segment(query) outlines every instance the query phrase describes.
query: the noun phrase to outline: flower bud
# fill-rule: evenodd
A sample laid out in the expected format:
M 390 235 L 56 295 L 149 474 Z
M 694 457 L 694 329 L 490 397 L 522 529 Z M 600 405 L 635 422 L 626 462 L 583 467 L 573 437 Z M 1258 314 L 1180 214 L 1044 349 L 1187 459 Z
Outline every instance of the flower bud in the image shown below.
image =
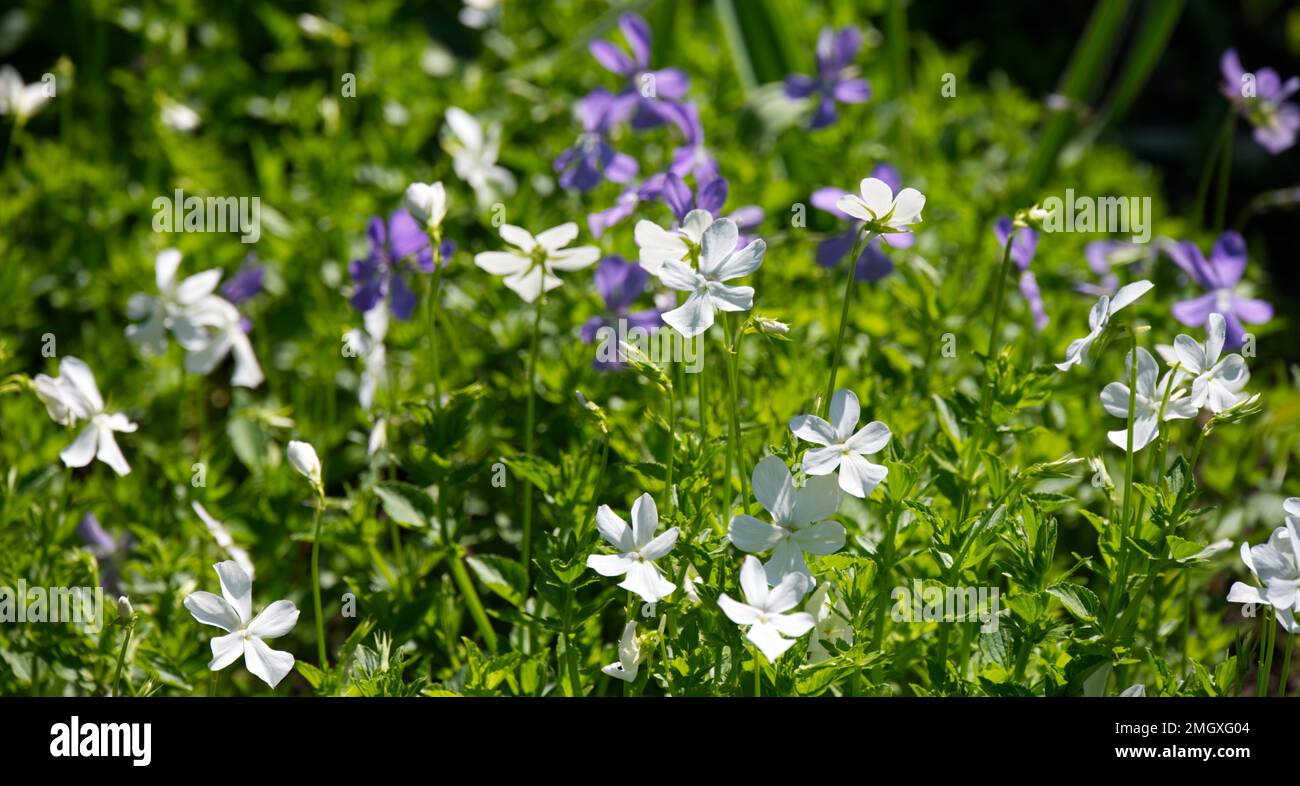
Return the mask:
M 127 596 L 123 595 L 118 597 L 116 604 L 116 609 L 119 616 L 124 621 L 130 619 L 134 612 L 132 605 Z
M 294 468 L 305 477 L 319 490 L 322 486 L 321 464 L 313 447 L 308 443 L 300 441 L 292 441 L 288 444 L 287 453 L 289 461 Z
M 446 198 L 445 189 L 440 181 L 431 184 L 413 183 L 405 191 L 404 204 L 407 211 L 428 230 L 436 230 L 440 227 L 446 213 Z

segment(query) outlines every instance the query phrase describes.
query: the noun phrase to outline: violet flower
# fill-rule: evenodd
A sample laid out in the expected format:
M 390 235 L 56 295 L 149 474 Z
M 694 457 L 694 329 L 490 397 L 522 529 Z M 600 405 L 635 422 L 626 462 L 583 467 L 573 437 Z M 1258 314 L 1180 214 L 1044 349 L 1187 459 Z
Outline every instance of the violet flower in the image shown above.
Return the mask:
M 669 172 L 683 178 L 693 175 L 698 183 L 719 177 L 719 168 L 716 160 L 708 151 L 704 142 L 704 132 L 697 106 L 692 102 L 682 104 L 665 105 L 664 111 L 667 117 L 672 120 L 685 137 L 683 143 L 673 151 Z
M 1294 76 L 1284 82 L 1274 68 L 1262 68 L 1253 74 L 1253 95 L 1246 95 L 1247 75 L 1234 48 L 1230 48 L 1221 55 L 1220 66 L 1223 79 L 1221 90 L 1238 112 L 1249 121 L 1254 128 L 1253 138 L 1271 154 L 1276 155 L 1293 146 L 1300 128 L 1300 107 L 1285 100 L 1300 89 L 1300 77 Z
M 262 290 L 265 268 L 256 261 L 255 257 L 251 257 L 243 263 L 237 273 L 220 287 L 220 291 L 223 297 L 233 305 L 237 306 L 255 296 Z
M 856 78 L 852 64 L 862 44 L 862 33 L 852 26 L 835 30 L 829 27 L 823 28 L 819 34 L 816 52 L 818 74 L 816 78 L 798 74 L 788 75 L 785 80 L 785 93 L 789 98 L 796 99 L 820 95 L 814 112 L 808 126 L 810 130 L 829 126 L 837 120 L 836 102 L 850 104 L 863 103 L 871 97 L 871 85 L 866 79 Z
M 1034 322 L 1035 329 L 1041 333 L 1049 321 L 1035 276 L 1029 268 L 1035 254 L 1038 238 L 1037 232 L 1033 228 L 1026 227 L 1018 230 L 1011 242 L 1010 258 L 1020 271 L 1019 289 L 1029 306 Z M 1005 249 L 1013 226 L 1010 218 L 1002 217 L 995 222 L 994 230 L 1000 249 Z
M 1118 288 L 1118 277 L 1113 271 L 1113 256 L 1132 245 L 1126 241 L 1112 240 L 1089 242 L 1085 247 L 1084 253 L 1088 268 L 1100 279 L 1098 284 L 1082 283 L 1076 286 L 1076 291 L 1096 297 L 1104 296 L 1112 297 Z
M 401 208 L 391 215 L 387 224 L 378 216 L 371 218 L 367 230 L 370 241 L 370 254 L 366 259 L 354 260 L 349 264 L 349 272 L 357 287 L 349 302 L 363 314 L 388 297 L 392 313 L 401 320 L 409 320 L 416 306 L 416 297 L 406 279 L 408 271 L 427 273 L 433 271 L 434 267 L 430 241 L 425 231 L 411 215 Z M 444 240 L 440 248 L 444 266 L 456 248 L 450 240 Z
M 683 70 L 675 68 L 649 70 L 652 37 L 649 26 L 641 16 L 626 14 L 620 17 L 618 24 L 632 54 L 630 58 L 624 51 L 604 40 L 592 40 L 588 50 L 602 66 L 625 80 L 625 86 L 617 97 L 618 103 L 627 107 L 633 129 L 642 130 L 659 126 L 669 119 L 663 111 L 675 101 L 685 96 L 689 89 L 689 79 Z M 627 115 L 620 109 L 620 120 Z
M 840 210 L 836 203 L 848 192 L 834 187 L 823 187 L 814 192 L 810 200 L 814 207 L 851 223 L 849 230 L 828 237 L 819 243 L 816 254 L 816 262 L 824 267 L 835 267 L 850 253 L 863 222 L 852 217 Z M 882 279 L 894 270 L 892 260 L 885 254 L 880 245 L 881 241 L 893 248 L 909 248 L 915 243 L 915 236 L 909 232 L 886 234 L 871 238 L 859 254 L 854 275 L 856 281 L 876 282 Z M 882 163 L 873 168 L 870 176 L 878 179 L 887 184 L 895 193 L 901 189 L 901 177 L 894 167 Z
M 594 274 L 596 288 L 604 301 L 607 313 L 590 317 L 579 330 L 583 343 L 592 344 L 598 339 L 601 328 L 608 327 L 620 335 L 634 328 L 639 328 L 650 334 L 661 326 L 660 310 L 655 308 L 633 312 L 629 310 L 632 305 L 646 290 L 650 274 L 638 264 L 628 262 L 616 254 L 602 258 Z M 598 357 L 593 363 L 593 368 L 604 371 L 616 370 L 626 365 L 619 361 L 604 361 Z M 620 330 L 619 320 L 626 320 L 626 327 Z
M 120 582 L 120 564 L 134 541 L 128 532 L 115 541 L 102 527 L 93 513 L 87 513 L 76 528 L 76 533 L 89 547 L 99 566 L 100 583 L 105 591 L 114 596 L 123 594 Z
M 697 177 L 697 188 L 694 193 L 680 177 L 670 172 L 665 178 L 662 190 L 662 197 L 680 224 L 692 210 L 699 209 L 707 211 L 715 218 L 729 218 L 736 223 L 739 232 L 737 246 L 742 248 L 755 238 L 747 233 L 760 226 L 765 214 L 757 205 L 744 206 L 725 216 L 721 212 L 727 198 L 729 187 L 728 181 L 719 175 L 702 181 Z
M 1208 294 L 1175 303 L 1172 310 L 1174 316 L 1185 325 L 1193 327 L 1207 325 L 1212 313 L 1221 313 L 1226 323 L 1226 346 L 1233 349 L 1241 346 L 1245 332 L 1242 323 L 1260 324 L 1269 321 L 1273 315 L 1273 306 L 1264 300 L 1245 297 L 1237 292 L 1247 263 L 1247 250 L 1243 238 L 1236 231 L 1227 231 L 1220 236 L 1213 247 L 1208 263 L 1198 247 L 1193 242 L 1171 243 L 1164 249 L 1170 258 Z
M 607 178 L 614 183 L 624 183 L 635 177 L 639 168 L 636 159 L 617 151 L 609 144 L 608 137 L 613 127 L 625 117 L 629 105 L 620 105 L 616 97 L 603 88 L 598 88 L 579 101 L 578 111 L 583 127 L 583 133 L 572 147 L 563 152 L 554 162 L 555 171 L 560 172 L 559 183 L 563 188 L 584 192 L 593 189 Z

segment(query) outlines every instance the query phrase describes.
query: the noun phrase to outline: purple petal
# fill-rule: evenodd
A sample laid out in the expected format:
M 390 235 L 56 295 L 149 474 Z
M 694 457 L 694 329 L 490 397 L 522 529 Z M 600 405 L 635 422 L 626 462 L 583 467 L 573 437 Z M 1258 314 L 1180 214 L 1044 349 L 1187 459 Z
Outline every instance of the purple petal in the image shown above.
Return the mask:
M 253 262 L 245 262 L 234 277 L 221 286 L 221 292 L 225 299 L 235 305 L 239 305 L 261 292 L 265 268 Z
M 1220 287 L 1232 287 L 1240 280 L 1247 262 L 1247 251 L 1245 241 L 1239 233 L 1230 230 L 1223 233 L 1212 248 L 1209 264 L 1214 272 L 1216 284 Z
M 847 26 L 837 31 L 834 37 L 834 48 L 832 64 L 837 71 L 851 64 L 854 60 L 862 44 L 863 38 L 862 34 L 856 27 Z
M 1238 315 L 1230 311 L 1223 314 L 1225 322 L 1225 340 L 1224 347 L 1231 349 L 1236 349 L 1242 345 L 1245 331 Z
M 644 330 L 648 333 L 652 333 L 663 325 L 660 311 L 656 309 L 649 309 L 632 313 L 627 316 L 628 325 L 629 329 L 634 328 L 640 328 Z
M 410 319 L 414 311 L 416 303 L 416 297 L 401 275 L 394 274 L 390 278 L 390 290 L 391 310 L 394 316 L 403 321 Z
M 696 202 L 696 207 L 707 211 L 716 218 L 720 213 L 721 209 L 726 200 L 728 192 L 728 181 L 721 177 L 716 177 L 709 180 L 699 187 L 699 193 Z
M 639 164 L 634 158 L 622 153 L 615 152 L 605 166 L 605 177 L 615 183 L 624 183 L 634 178 L 639 170 Z
M 834 100 L 828 96 L 824 96 L 819 102 L 817 108 L 810 121 L 808 127 L 810 130 L 814 130 L 830 126 L 838 119 L 838 115 L 835 106 Z
M 822 187 L 813 192 L 810 201 L 814 207 L 842 219 L 851 220 L 850 216 L 839 209 L 836 204 L 840 198 L 848 193 L 842 189 L 831 187 Z
M 873 240 L 864 248 L 859 257 L 854 275 L 856 281 L 876 282 L 888 275 L 894 268 L 892 261 L 879 248 L 877 243 Z
M 1204 325 L 1207 321 L 1210 314 L 1216 310 L 1217 296 L 1214 292 L 1203 296 L 1175 303 L 1172 309 L 1173 316 L 1182 324 L 1192 327 Z
M 618 24 L 634 56 L 637 68 L 643 70 L 649 66 L 652 39 L 650 27 L 643 18 L 634 14 L 625 14 L 619 18 Z
M 1274 124 L 1270 126 L 1261 126 L 1256 128 L 1253 133 L 1253 138 L 1267 151 L 1274 156 L 1281 153 L 1293 146 L 1300 131 L 1300 107 L 1290 103 L 1284 103 L 1277 108 L 1274 115 Z
M 667 68 L 652 72 L 655 96 L 661 99 L 677 100 L 682 98 L 689 92 L 690 78 L 683 70 L 676 68 Z
M 604 300 L 608 311 L 613 314 L 621 314 L 644 292 L 649 280 L 649 273 L 637 264 L 627 262 L 619 256 L 611 255 L 602 260 L 594 274 L 596 289 Z
M 1262 324 L 1271 320 L 1274 312 L 1271 304 L 1264 300 L 1244 297 L 1233 294 L 1231 298 L 1232 310 L 1245 322 L 1253 324 Z
M 409 257 L 414 257 L 421 269 L 427 272 L 432 270 L 432 253 L 430 241 L 425 231 L 416 220 L 405 209 L 399 209 L 392 214 L 389 223 L 389 234 L 390 262 L 395 264 Z
M 742 230 L 753 229 L 759 226 L 765 217 L 765 213 L 761 207 L 754 205 L 740 207 L 727 216 L 737 224 L 738 228 Z
M 1218 287 L 1213 275 L 1199 248 L 1192 242 L 1172 243 L 1165 247 L 1165 252 L 1173 262 L 1203 288 L 1212 289 Z M 1202 322 L 1196 322 L 1191 324 L 1198 325 Z
M 822 267 L 834 267 L 851 251 L 855 238 L 856 229 L 851 231 L 835 234 L 819 242 L 816 253 L 816 260 Z
M 1239 97 L 1242 84 L 1242 78 L 1245 73 L 1235 48 L 1230 48 L 1221 55 L 1220 62 L 1220 67 L 1224 82 L 1224 89 L 1230 96 Z
M 601 316 L 592 316 L 582 324 L 579 332 L 581 340 L 586 344 L 592 344 L 596 339 L 601 328 L 609 325 L 608 320 Z
M 798 99 L 807 97 L 813 94 L 816 89 L 817 85 L 816 81 L 810 77 L 800 74 L 792 74 L 785 77 L 785 95 L 792 99 Z
M 606 41 L 597 39 L 592 41 L 588 48 L 593 57 L 606 69 L 620 76 L 629 77 L 635 72 L 635 66 L 631 59 L 624 53 L 612 44 Z
M 872 91 L 870 83 L 864 79 L 848 79 L 836 83 L 833 89 L 832 94 L 835 99 L 843 103 L 853 104 L 865 102 L 871 97 Z
M 615 98 L 609 91 L 602 88 L 596 88 L 577 102 L 577 111 L 584 130 L 590 133 L 606 130 L 609 126 L 607 120 L 610 110 L 614 104 Z
M 673 212 L 679 222 L 683 219 L 694 207 L 693 197 L 690 190 L 678 175 L 670 173 L 664 183 L 663 199 Z
M 915 242 L 915 235 L 910 232 L 900 232 L 898 233 L 889 233 L 881 235 L 880 238 L 884 243 L 894 248 L 903 249 L 912 247 Z
M 876 165 L 869 175 L 878 179 L 887 184 L 895 194 L 902 189 L 902 183 L 901 176 L 897 169 L 890 164 L 882 162 Z
M 112 553 L 116 550 L 116 544 L 110 535 L 103 529 L 95 516 L 91 513 L 87 513 L 81 520 L 76 529 L 78 536 L 90 546 L 98 557 Z

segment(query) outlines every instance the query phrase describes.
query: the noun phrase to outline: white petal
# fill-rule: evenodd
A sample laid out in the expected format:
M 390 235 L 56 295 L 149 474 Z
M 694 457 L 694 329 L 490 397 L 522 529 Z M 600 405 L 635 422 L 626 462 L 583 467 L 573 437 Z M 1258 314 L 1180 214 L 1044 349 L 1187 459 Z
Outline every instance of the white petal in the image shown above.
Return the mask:
M 68 380 L 76 393 L 85 403 L 92 414 L 103 410 L 103 402 L 96 384 L 93 373 L 85 363 L 77 358 L 68 355 L 60 363 L 60 375 Z
M 1107 313 L 1112 315 L 1129 305 L 1154 287 L 1150 281 L 1142 280 L 1127 285 L 1121 288 L 1110 301 Z
M 1208 368 L 1203 347 L 1191 337 L 1180 333 L 1175 338 L 1173 349 L 1174 355 L 1184 370 L 1194 375 L 1199 374 Z
M 181 251 L 172 248 L 159 251 L 155 258 L 155 272 L 156 286 L 161 294 L 171 290 L 175 280 L 176 273 L 182 258 Z
M 1126 384 L 1116 382 L 1111 382 L 1106 385 L 1100 396 L 1103 407 L 1110 415 L 1127 419 L 1130 395 L 1130 391 Z
M 860 191 L 863 204 L 871 213 L 873 218 L 880 218 L 888 214 L 893 204 L 893 193 L 889 186 L 878 178 L 864 178 L 860 183 Z
M 840 487 L 846 492 L 860 498 L 866 498 L 887 475 L 887 468 L 869 461 L 856 453 L 848 453 L 842 457 L 840 462 L 839 481 Z
M 533 236 L 523 228 L 509 224 L 503 224 L 499 230 L 500 235 L 505 242 L 518 248 L 525 253 L 531 252 L 536 247 L 537 242 Z
M 803 551 L 819 555 L 830 555 L 844 547 L 846 535 L 843 525 L 834 521 L 822 521 L 796 531 L 793 540 Z
M 585 268 L 595 263 L 601 256 L 600 248 L 592 246 L 581 246 L 573 248 L 550 252 L 546 263 L 549 268 L 561 271 L 572 271 Z
M 241 627 L 242 623 L 235 609 L 221 597 L 212 593 L 204 591 L 197 591 L 185 597 L 183 604 L 196 620 L 203 624 L 220 628 L 228 632 L 236 631 Z
M 591 554 L 586 561 L 586 565 L 601 575 L 609 577 L 625 575 L 635 560 L 623 554 L 611 555 Z
M 746 625 L 755 623 L 760 613 L 751 606 L 737 601 L 729 597 L 726 593 L 722 593 L 718 599 L 719 606 L 730 620 L 740 625 Z
M 776 613 L 781 613 L 795 607 L 812 586 L 811 581 L 806 572 L 785 574 L 770 592 L 767 602 L 764 607 L 767 612 Z
M 766 608 L 768 596 L 768 586 L 763 568 L 758 559 L 752 556 L 746 556 L 742 564 L 739 579 L 740 586 L 748 604 L 758 608 Z
M 678 234 L 669 231 L 650 221 L 644 219 L 637 222 L 634 233 L 635 240 L 640 250 L 639 262 L 642 267 L 652 274 L 657 274 L 665 261 L 681 261 L 686 258 L 688 251 L 686 244 Z
M 687 265 L 674 259 L 663 259 L 658 270 L 658 275 L 662 283 L 671 289 L 682 291 L 693 292 L 700 281 L 699 276 Z
M 707 277 L 716 280 L 722 278 L 717 274 L 723 263 L 736 247 L 739 235 L 738 227 L 732 219 L 722 218 L 713 222 L 703 234 L 699 264 L 699 272 Z
M 639 548 L 645 546 L 654 538 L 654 534 L 658 527 L 658 517 L 656 504 L 652 496 L 645 492 L 633 502 L 631 513 L 634 547 Z
M 845 194 L 838 199 L 835 206 L 842 212 L 853 218 L 866 221 L 874 220 L 875 216 L 868 208 L 866 204 L 859 196 L 851 194 Z
M 529 303 L 534 302 L 544 289 L 548 290 L 554 288 L 547 280 L 548 276 L 542 267 L 534 267 L 524 272 L 509 276 L 503 279 L 503 283 L 521 297 L 524 302 Z M 548 277 L 558 285 L 558 279 L 553 276 Z
M 74 442 L 60 453 L 60 457 L 66 466 L 77 468 L 86 466 L 94 459 L 98 438 L 98 429 L 92 424 L 85 427 L 78 435 Z
M 835 432 L 837 442 L 846 442 L 856 429 L 860 414 L 860 406 L 858 398 L 852 390 L 846 389 L 838 389 L 832 396 L 829 409 L 829 418 Z
M 745 514 L 736 514 L 728 526 L 728 539 L 739 550 L 753 554 L 763 553 L 775 547 L 787 533 L 783 529 Z
M 754 644 L 764 655 L 770 661 L 774 661 L 794 644 L 794 640 L 782 638 L 775 626 L 769 624 L 754 624 L 746 634 L 746 638 Z
M 735 312 L 751 310 L 753 306 L 754 288 L 746 286 L 731 286 L 713 282 L 709 287 L 709 299 L 713 307 L 726 312 Z
M 188 277 L 178 286 L 175 294 L 176 300 L 180 305 L 191 305 L 212 294 L 220 281 L 222 274 L 220 269 L 211 269 Z
M 116 442 L 112 429 L 107 424 L 97 426 L 98 432 L 97 438 L 98 442 L 96 457 L 113 469 L 117 475 L 124 476 L 130 473 L 130 467 Z
M 652 563 L 638 561 L 631 564 L 628 568 L 624 581 L 620 582 L 619 586 L 639 596 L 648 603 L 654 603 L 670 594 L 675 588 L 674 584 L 664 579 Z
M 713 215 L 706 210 L 696 209 L 689 212 L 681 223 L 680 232 L 691 242 L 697 245 L 701 244 L 704 233 L 713 222 Z
M 714 323 L 714 309 L 711 299 L 693 291 L 683 305 L 663 314 L 662 318 L 664 322 L 675 329 L 686 338 L 691 338 L 708 330 Z M 661 272 L 670 265 L 666 263 Z
M 829 445 L 837 441 L 834 428 L 825 420 L 815 415 L 799 415 L 791 419 L 789 426 L 792 433 L 797 437 L 805 441 L 820 445 Z
M 926 201 L 926 197 L 914 188 L 903 188 L 893 201 L 893 213 L 888 224 L 893 227 L 904 227 L 922 221 L 921 214 Z
M 228 560 L 213 565 L 218 575 L 223 597 L 238 614 L 242 622 L 247 623 L 251 618 L 251 579 L 237 563 L 232 560 Z
M 249 623 L 247 628 L 249 633 L 260 638 L 276 638 L 284 635 L 291 631 L 298 621 L 300 612 L 292 602 L 287 600 L 279 600 L 269 605 Z
M 888 427 L 880 421 L 873 421 L 848 438 L 845 444 L 852 451 L 863 454 L 874 454 L 884 449 L 888 444 L 892 436 Z
M 657 560 L 671 552 L 680 534 L 679 527 L 672 527 L 652 540 L 640 549 L 641 555 L 648 560 Z
M 752 474 L 752 486 L 754 496 L 773 517 L 775 521 L 782 523 L 790 521 L 793 511 L 795 495 L 795 489 L 793 479 L 789 470 L 782 459 L 772 454 L 763 458 L 755 467 Z
M 717 280 L 722 281 L 748 276 L 753 273 L 761 266 L 766 250 L 766 242 L 761 239 L 755 239 L 737 253 L 733 254 L 723 261 L 711 275 Z
M 529 258 L 510 252 L 482 252 L 475 255 L 475 264 L 480 268 L 493 275 L 510 275 L 517 274 L 527 269 L 532 262 Z
M 292 670 L 295 660 L 292 654 L 272 649 L 259 638 L 251 637 L 246 639 L 244 649 L 245 665 L 249 672 L 260 678 L 273 688 Z
M 1269 605 L 1267 600 L 1257 587 L 1240 582 L 1234 582 L 1230 589 L 1227 599 L 1228 602 L 1237 603 L 1250 603 L 1258 605 Z
M 537 243 L 548 251 L 554 252 L 566 246 L 578 237 L 579 231 L 578 225 L 572 221 L 560 225 L 544 231 L 537 235 L 535 239 Z
M 1210 314 L 1207 329 L 1207 338 L 1205 348 L 1206 366 L 1212 366 L 1217 362 L 1223 348 L 1226 337 L 1226 321 L 1222 315 L 1216 312 Z
M 796 490 L 794 508 L 791 517 L 792 522 L 798 526 L 825 519 L 833 515 L 838 508 L 840 493 L 837 480 L 829 474 L 809 477 L 803 488 Z
M 844 456 L 843 448 L 837 444 L 828 447 L 811 449 L 805 453 L 802 462 L 802 466 L 805 473 L 817 476 L 829 475 L 839 467 Z
M 621 552 L 632 552 L 635 548 L 635 543 L 631 532 L 626 522 L 607 505 L 601 505 L 597 511 L 596 518 L 598 531 L 603 538 Z
M 790 637 L 798 637 L 803 635 L 813 628 L 815 624 L 815 620 L 810 614 L 803 612 L 779 615 L 771 619 L 771 624 L 781 633 Z
M 239 659 L 244 651 L 244 641 L 242 633 L 230 633 L 226 635 L 215 637 L 209 642 L 213 656 L 207 667 L 213 671 L 219 671 Z

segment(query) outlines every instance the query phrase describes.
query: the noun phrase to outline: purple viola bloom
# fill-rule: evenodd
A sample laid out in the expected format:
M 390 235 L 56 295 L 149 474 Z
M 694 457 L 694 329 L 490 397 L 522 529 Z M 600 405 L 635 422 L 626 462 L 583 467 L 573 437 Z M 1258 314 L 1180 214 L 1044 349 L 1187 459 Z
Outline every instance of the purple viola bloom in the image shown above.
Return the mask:
M 554 162 L 554 169 L 560 173 L 559 184 L 566 189 L 584 192 L 596 187 L 606 178 L 615 183 L 624 183 L 635 177 L 638 171 L 637 161 L 630 156 L 616 151 L 609 143 L 608 138 L 613 127 L 621 120 L 620 113 L 625 114 L 631 105 L 620 104 L 615 97 L 603 88 L 598 88 L 579 101 L 578 110 L 583 127 L 583 133 L 573 147 L 563 152 Z
M 649 70 L 652 37 L 650 27 L 642 17 L 632 14 L 626 14 L 620 17 L 618 24 L 632 54 L 631 58 L 622 50 L 609 42 L 598 39 L 590 42 L 589 51 L 602 66 L 625 80 L 625 86 L 617 98 L 618 103 L 627 107 L 627 112 L 620 111 L 620 121 L 630 112 L 633 129 L 642 130 L 659 126 L 668 120 L 664 110 L 686 95 L 689 89 L 689 79 L 683 70 L 675 68 Z
M 76 529 L 77 534 L 89 547 L 99 566 L 100 584 L 111 595 L 122 595 L 120 581 L 120 564 L 134 541 L 129 533 L 124 534 L 116 541 L 105 531 L 92 513 L 87 513 L 81 520 Z
M 1286 100 L 1300 89 L 1300 77 L 1294 76 L 1284 82 L 1273 68 L 1262 68 L 1253 74 L 1253 94 L 1247 96 L 1247 86 L 1251 83 L 1235 49 L 1231 48 L 1222 53 L 1220 64 L 1222 77 L 1221 90 L 1240 114 L 1248 120 L 1254 128 L 1253 138 L 1271 154 L 1276 155 L 1293 146 L 1300 128 L 1300 107 Z
M 701 181 L 697 178 L 697 188 L 694 193 L 680 177 L 670 172 L 666 175 L 662 188 L 662 198 L 672 211 L 679 225 L 693 209 L 705 210 L 716 219 L 726 217 L 735 222 L 740 233 L 738 237 L 738 248 L 747 245 L 753 238 L 749 233 L 760 225 L 765 215 L 764 211 L 756 205 L 743 206 L 724 216 L 721 210 L 727 199 L 729 187 L 728 181 L 720 175 Z
M 819 243 L 816 253 L 816 261 L 824 267 L 835 267 L 850 253 L 863 223 L 840 210 L 836 202 L 848 192 L 834 187 L 824 187 L 816 190 L 811 197 L 812 206 L 851 223 L 849 230 L 829 236 Z M 888 233 L 871 238 L 860 253 L 856 263 L 855 280 L 873 282 L 880 280 L 893 271 L 893 263 L 880 247 L 881 242 L 893 248 L 909 248 L 915 243 L 915 236 L 911 233 Z M 894 167 L 882 163 L 873 168 L 869 175 L 886 183 L 895 194 L 901 187 L 901 177 Z
M 589 318 L 580 328 L 581 340 L 588 345 L 598 340 L 601 328 L 609 327 L 620 336 L 634 328 L 644 330 L 647 334 L 652 333 L 661 325 L 660 312 L 657 308 L 631 312 L 630 307 L 646 290 L 649 280 L 649 273 L 638 264 L 628 262 L 614 254 L 601 260 L 594 274 L 596 289 L 604 300 L 606 313 Z M 592 364 L 597 370 L 609 371 L 621 368 L 626 364 L 618 361 L 605 361 L 598 357 Z M 619 321 L 624 321 L 625 325 L 620 329 Z
M 1039 235 L 1033 228 L 1025 227 L 1016 232 L 1014 237 L 1011 241 L 1010 258 L 1020 271 L 1019 289 L 1029 306 L 1034 322 L 1035 329 L 1040 332 L 1045 328 L 1049 321 L 1035 276 L 1029 268 L 1035 254 Z M 1005 249 L 1013 227 L 1011 218 L 1001 217 L 995 223 L 994 230 L 1000 249 Z
M 1212 313 L 1221 313 L 1226 323 L 1226 347 L 1233 348 L 1241 346 L 1245 331 L 1242 323 L 1261 324 L 1269 321 L 1273 315 L 1273 307 L 1267 301 L 1241 296 L 1237 291 L 1247 263 L 1247 249 L 1243 238 L 1236 231 L 1227 231 L 1220 236 L 1213 248 L 1208 263 L 1198 247 L 1193 242 L 1171 243 L 1164 250 L 1175 263 L 1197 284 L 1205 290 L 1207 294 L 1176 303 L 1173 307 L 1173 314 L 1182 324 L 1193 327 L 1206 325 Z
M 254 257 L 243 263 L 236 275 L 222 285 L 220 290 L 223 297 L 233 305 L 238 305 L 250 299 L 262 290 L 265 269 Z
M 637 206 L 642 202 L 662 199 L 666 178 L 665 173 L 658 173 L 649 177 L 639 185 L 628 186 L 619 196 L 614 205 L 604 210 L 589 214 L 588 219 L 589 228 L 594 237 L 598 238 L 607 230 L 631 216 Z
M 785 93 L 788 97 L 796 99 L 819 95 L 815 111 L 808 125 L 808 129 L 819 129 L 833 124 L 837 119 L 836 103 L 856 104 L 867 101 L 871 96 L 871 85 L 866 79 L 856 78 L 852 64 L 863 41 L 861 32 L 851 26 L 835 30 L 829 27 L 823 28 L 819 35 L 816 53 L 818 74 L 816 78 L 798 74 L 788 75 L 785 80 Z
M 682 132 L 684 139 L 683 143 L 673 151 L 669 171 L 682 179 L 693 175 L 697 182 L 704 182 L 718 177 L 720 171 L 716 160 L 707 150 L 704 140 L 704 131 L 699 115 L 698 108 L 693 102 L 682 104 L 665 105 L 665 113 Z
M 400 209 L 392 214 L 387 224 L 379 216 L 371 217 L 367 230 L 370 241 L 370 253 L 367 258 L 353 261 L 349 264 L 349 272 L 357 288 L 349 301 L 358 311 L 366 312 L 388 297 L 392 313 L 401 320 L 409 320 L 415 308 L 416 297 L 406 280 L 407 272 L 412 269 L 426 274 L 434 269 L 431 245 L 426 232 L 406 210 Z M 440 249 L 444 265 L 450 256 L 448 249 L 454 250 L 454 245 L 444 241 Z

